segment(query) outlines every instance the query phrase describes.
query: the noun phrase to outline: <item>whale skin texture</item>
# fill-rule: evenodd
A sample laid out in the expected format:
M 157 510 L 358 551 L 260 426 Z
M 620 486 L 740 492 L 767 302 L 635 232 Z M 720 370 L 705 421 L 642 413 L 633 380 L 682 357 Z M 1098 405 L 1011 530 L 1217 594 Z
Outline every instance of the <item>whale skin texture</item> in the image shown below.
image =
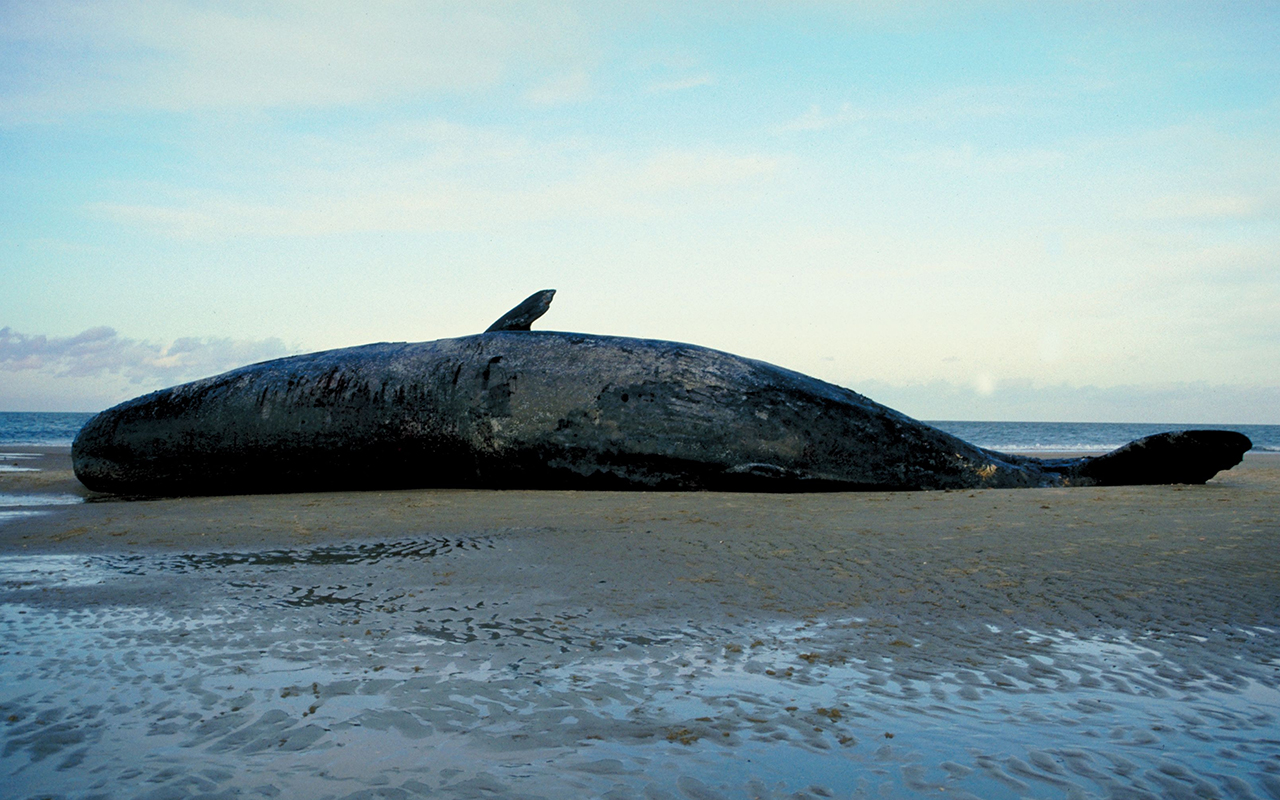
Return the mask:
M 1239 462 L 1252 443 L 1232 431 L 1178 431 L 1147 437 L 1101 457 L 1040 459 L 982 449 L 846 389 L 775 365 L 694 345 L 648 339 L 519 329 L 417 343 L 371 344 L 268 361 L 148 394 L 110 408 L 88 421 L 75 440 L 71 454 L 77 478 L 89 489 L 123 495 L 154 496 L 431 487 L 660 490 L 817 491 L 956 489 L 1151 483 L 1200 483 Z

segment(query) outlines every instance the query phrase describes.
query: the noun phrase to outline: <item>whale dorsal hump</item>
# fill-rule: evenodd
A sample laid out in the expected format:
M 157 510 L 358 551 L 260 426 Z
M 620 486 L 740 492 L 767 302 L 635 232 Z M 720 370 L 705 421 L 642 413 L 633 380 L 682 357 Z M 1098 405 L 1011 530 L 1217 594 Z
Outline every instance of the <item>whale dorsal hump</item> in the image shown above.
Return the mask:
M 502 316 L 489 327 L 485 332 L 506 331 L 529 331 L 532 323 L 546 313 L 555 294 L 555 289 L 548 289 L 534 293 L 514 308 Z

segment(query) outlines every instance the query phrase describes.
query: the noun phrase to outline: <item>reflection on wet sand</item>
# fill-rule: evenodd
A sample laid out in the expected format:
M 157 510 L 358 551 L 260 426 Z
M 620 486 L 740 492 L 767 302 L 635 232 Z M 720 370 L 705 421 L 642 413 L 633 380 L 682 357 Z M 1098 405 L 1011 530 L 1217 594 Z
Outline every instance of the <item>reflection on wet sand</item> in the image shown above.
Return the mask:
M 395 797 L 596 796 L 649 798 L 915 796 L 972 797 L 1280 797 L 1280 633 L 1255 623 L 1211 631 L 1154 624 L 1148 630 L 1037 631 L 993 620 L 813 615 L 806 619 L 718 617 L 675 621 L 671 615 L 628 618 L 599 607 L 475 596 L 451 586 L 452 569 L 502 557 L 500 536 L 434 537 L 239 552 L 9 555 L 0 559 L 1 711 L 5 742 L 0 761 L 14 795 Z
M 66 493 L 50 493 L 28 492 L 22 493 L 0 492 L 0 524 L 19 519 L 46 515 L 45 507 L 78 504 L 84 502 L 82 497 Z M 15 472 L 40 472 L 38 469 L 14 468 L 6 471 Z M 0 463 L 0 471 L 5 471 L 6 465 Z
M 31 465 L 40 457 L 40 454 L 24 452 L 0 452 L 0 472 L 7 473 L 21 473 L 40 472 L 39 468 Z

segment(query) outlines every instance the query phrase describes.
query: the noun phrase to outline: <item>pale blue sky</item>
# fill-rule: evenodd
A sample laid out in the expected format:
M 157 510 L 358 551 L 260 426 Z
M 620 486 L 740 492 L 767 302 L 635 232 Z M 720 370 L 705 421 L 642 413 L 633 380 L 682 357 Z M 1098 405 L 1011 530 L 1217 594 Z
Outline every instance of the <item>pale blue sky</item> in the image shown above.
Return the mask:
M 535 289 L 560 290 L 540 327 L 690 341 L 773 362 L 857 389 L 918 417 L 1280 423 L 1280 3 L 360 3 L 105 2 L 0 4 L 0 410 L 97 409 L 146 391 L 275 355 L 386 340 L 421 340 L 475 333 Z

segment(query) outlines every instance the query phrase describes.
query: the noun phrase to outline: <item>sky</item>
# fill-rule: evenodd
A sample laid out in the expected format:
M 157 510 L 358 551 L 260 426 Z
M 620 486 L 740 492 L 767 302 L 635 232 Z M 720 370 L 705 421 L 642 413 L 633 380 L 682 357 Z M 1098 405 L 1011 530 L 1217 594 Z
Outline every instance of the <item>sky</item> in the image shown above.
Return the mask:
M 478 333 L 534 290 L 558 289 L 551 311 L 534 327 L 692 342 L 785 366 L 853 389 L 919 418 L 1280 424 L 1280 2 L 654 2 L 278 3 L 0 0 L 0 410 L 99 410 L 145 392 L 277 356 L 383 341 L 420 341 Z

